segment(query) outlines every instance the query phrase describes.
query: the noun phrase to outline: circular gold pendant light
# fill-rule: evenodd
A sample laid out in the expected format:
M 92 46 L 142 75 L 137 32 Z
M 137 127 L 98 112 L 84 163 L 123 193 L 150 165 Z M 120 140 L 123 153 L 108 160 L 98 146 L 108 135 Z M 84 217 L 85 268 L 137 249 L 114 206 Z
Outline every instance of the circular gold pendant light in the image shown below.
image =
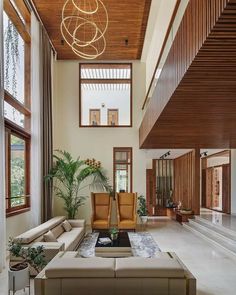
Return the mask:
M 107 10 L 105 6 L 101 0 L 67 0 L 64 5 L 62 11 L 62 20 L 60 28 L 64 40 L 71 48 L 74 53 L 80 57 L 84 59 L 94 59 L 103 54 L 105 50 L 106 46 L 106 41 L 104 35 L 107 29 L 108 25 L 108 15 Z

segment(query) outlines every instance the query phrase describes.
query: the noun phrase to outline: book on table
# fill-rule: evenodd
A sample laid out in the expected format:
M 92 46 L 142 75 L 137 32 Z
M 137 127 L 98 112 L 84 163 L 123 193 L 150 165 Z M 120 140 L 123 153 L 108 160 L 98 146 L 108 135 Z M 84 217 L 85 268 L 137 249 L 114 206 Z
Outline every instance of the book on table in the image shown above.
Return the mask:
M 110 238 L 109 237 L 105 237 L 103 238 L 99 238 L 99 243 L 104 244 L 110 244 L 112 242 Z

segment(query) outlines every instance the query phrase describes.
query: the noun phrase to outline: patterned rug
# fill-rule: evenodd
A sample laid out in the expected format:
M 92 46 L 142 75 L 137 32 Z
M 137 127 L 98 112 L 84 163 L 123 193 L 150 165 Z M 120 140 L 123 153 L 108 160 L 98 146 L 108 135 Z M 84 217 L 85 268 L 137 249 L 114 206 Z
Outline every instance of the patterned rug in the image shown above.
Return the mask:
M 161 251 L 157 244 L 156 243 L 150 233 L 146 232 L 130 232 L 128 233 L 132 249 L 133 255 L 133 256 L 144 257 L 155 257 L 157 253 Z M 91 233 L 86 235 L 78 250 L 78 254 L 83 257 L 94 257 L 95 255 L 95 245 L 98 238 L 99 233 Z

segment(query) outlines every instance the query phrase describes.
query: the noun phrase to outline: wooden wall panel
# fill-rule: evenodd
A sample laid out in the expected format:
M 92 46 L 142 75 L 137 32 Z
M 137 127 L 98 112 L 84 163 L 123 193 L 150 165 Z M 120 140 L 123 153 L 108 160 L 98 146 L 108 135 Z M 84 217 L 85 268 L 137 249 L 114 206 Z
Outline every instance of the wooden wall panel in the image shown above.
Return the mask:
M 149 216 L 152 216 L 153 214 L 153 209 L 154 205 L 155 205 L 153 201 L 154 201 L 155 197 L 154 187 L 154 183 L 155 179 L 153 175 L 153 169 L 146 169 L 146 198 L 148 210 Z
M 200 191 L 199 193 L 200 185 L 200 157 L 197 148 L 196 150 L 188 153 L 174 160 L 174 200 L 177 204 L 180 200 L 183 207 L 192 209 L 196 215 L 200 213 Z
M 153 95 L 149 103 L 140 128 L 140 148 L 147 148 L 232 148 L 236 148 L 236 134 L 235 130 L 236 118 L 236 20 L 236 3 L 232 0 L 190 0 L 168 56 Z

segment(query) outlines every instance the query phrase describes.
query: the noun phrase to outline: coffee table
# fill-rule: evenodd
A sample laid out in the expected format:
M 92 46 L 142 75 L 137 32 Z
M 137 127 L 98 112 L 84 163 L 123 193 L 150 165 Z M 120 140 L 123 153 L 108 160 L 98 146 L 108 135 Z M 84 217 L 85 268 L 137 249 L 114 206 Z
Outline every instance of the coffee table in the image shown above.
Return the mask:
M 108 232 L 100 232 L 95 246 L 95 256 L 102 257 L 126 257 L 133 256 L 130 242 L 129 237 L 127 232 L 119 232 L 118 234 L 118 238 L 110 243 L 105 245 L 100 243 L 99 244 L 99 239 L 102 238 L 109 237 L 110 239 L 110 236 Z

